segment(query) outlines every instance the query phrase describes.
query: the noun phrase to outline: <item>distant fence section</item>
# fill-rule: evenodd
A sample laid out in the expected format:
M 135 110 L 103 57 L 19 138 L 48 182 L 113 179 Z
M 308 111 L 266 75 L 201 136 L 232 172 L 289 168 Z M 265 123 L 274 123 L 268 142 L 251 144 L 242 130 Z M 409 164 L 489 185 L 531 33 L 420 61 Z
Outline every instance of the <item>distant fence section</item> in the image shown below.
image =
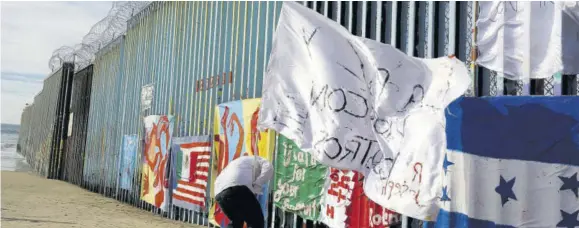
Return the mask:
M 93 65 L 89 65 L 89 66 L 75 73 L 73 79 L 71 90 L 72 97 L 70 101 L 70 105 L 69 116 L 67 126 L 67 139 L 64 146 L 63 157 L 63 172 L 60 178 L 65 181 L 78 185 L 83 184 L 83 171 L 85 156 L 85 147 L 88 130 L 88 126 L 93 69 Z
M 73 63 L 66 63 L 44 81 L 43 89 L 23 111 L 19 143 L 22 153 L 35 172 L 49 178 L 60 179 L 170 219 L 208 226 L 223 225 L 223 216 L 216 212 L 211 194 L 212 182 L 219 171 L 217 164 L 239 156 L 237 150 L 250 154 L 256 152 L 251 148 L 271 144 L 271 154 L 265 155 L 275 164 L 277 181 L 289 172 L 277 159 L 281 156 L 326 180 L 334 173 L 350 181 L 352 189 L 345 189 L 351 202 L 349 215 L 361 218 L 353 227 L 419 227 L 421 222 L 403 217 L 382 208 L 365 199 L 356 173 L 340 172 L 326 167 L 291 161 L 292 153 L 301 156 L 299 150 L 292 150 L 289 142 L 276 135 L 268 141 L 251 141 L 252 135 L 257 134 L 252 123 L 255 106 L 261 97 L 262 83 L 282 2 L 242 2 L 154 2 L 130 19 L 127 32 L 100 50 L 93 64 L 75 73 Z M 454 54 L 468 64 L 473 83 L 466 96 L 535 95 L 578 95 L 577 75 L 555 75 L 544 80 L 510 81 L 496 73 L 475 65 L 474 36 L 477 2 L 394 2 L 310 1 L 304 3 L 307 7 L 340 23 L 354 34 L 390 44 L 413 56 L 431 58 Z M 311 211 L 292 210 L 279 200 L 284 197 L 283 183 L 271 182 L 267 195 L 260 199 L 265 206 L 268 227 L 325 227 L 318 216 L 346 216 L 322 209 L 323 203 L 310 204 Z M 178 142 L 194 136 L 208 138 L 196 143 L 207 143 L 211 155 L 197 154 L 194 161 Z M 178 187 L 189 186 L 195 191 L 179 198 Z M 324 189 L 318 182 L 303 186 L 320 189 L 327 194 L 337 189 Z M 166 138 L 159 138 L 152 126 L 167 126 L 159 134 Z M 149 199 L 145 189 L 156 192 L 155 200 Z M 175 203 L 189 200 L 198 204 Z M 189 172 L 186 177 L 184 162 Z M 293 203 L 303 202 L 294 198 Z
M 22 114 L 21 128 L 18 143 L 21 149 L 20 153 L 23 154 L 33 170 L 45 177 L 53 177 L 57 172 L 59 162 L 57 162 L 59 151 L 62 145 L 63 139 L 61 132 L 63 117 L 65 111 L 64 104 L 66 97 L 67 83 L 73 70 L 73 64 L 69 63 L 64 63 L 61 68 L 47 77 L 43 83 L 43 89 L 34 98 L 34 102 L 26 107 Z
M 64 167 L 64 150 L 67 140 L 67 136 L 70 106 L 70 101 L 71 97 L 74 66 L 72 63 L 64 65 L 60 83 L 60 87 L 57 100 L 55 124 L 53 130 L 53 135 L 51 145 L 51 150 L 49 155 L 48 178 L 53 179 L 58 179 L 63 175 Z

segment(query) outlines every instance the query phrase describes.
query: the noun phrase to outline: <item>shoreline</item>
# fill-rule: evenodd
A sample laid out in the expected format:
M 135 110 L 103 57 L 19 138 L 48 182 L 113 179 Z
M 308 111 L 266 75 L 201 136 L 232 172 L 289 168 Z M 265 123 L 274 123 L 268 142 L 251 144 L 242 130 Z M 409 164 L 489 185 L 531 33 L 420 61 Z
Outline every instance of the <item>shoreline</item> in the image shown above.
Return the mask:
M 31 167 L 30 166 L 26 161 L 25 157 L 17 151 L 16 152 L 16 148 L 7 148 L 7 150 L 1 151 L 0 150 L 1 155 L 0 155 L 2 160 L 1 163 L 1 168 L 0 166 L 1 171 L 27 172 L 32 171 Z

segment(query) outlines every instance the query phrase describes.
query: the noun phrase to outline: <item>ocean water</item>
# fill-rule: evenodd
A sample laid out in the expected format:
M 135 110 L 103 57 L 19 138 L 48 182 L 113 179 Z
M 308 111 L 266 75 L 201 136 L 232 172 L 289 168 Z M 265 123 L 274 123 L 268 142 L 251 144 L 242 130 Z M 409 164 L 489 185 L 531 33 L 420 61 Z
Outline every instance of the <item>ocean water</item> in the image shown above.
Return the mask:
M 1 158 L 1 162 L 0 166 L 1 170 L 14 171 L 29 171 L 30 167 L 26 162 L 24 157 L 17 152 L 17 144 L 19 135 L 19 125 L 1 124 L 0 129 L 1 133 L 0 138 L 1 143 L 0 150 Z

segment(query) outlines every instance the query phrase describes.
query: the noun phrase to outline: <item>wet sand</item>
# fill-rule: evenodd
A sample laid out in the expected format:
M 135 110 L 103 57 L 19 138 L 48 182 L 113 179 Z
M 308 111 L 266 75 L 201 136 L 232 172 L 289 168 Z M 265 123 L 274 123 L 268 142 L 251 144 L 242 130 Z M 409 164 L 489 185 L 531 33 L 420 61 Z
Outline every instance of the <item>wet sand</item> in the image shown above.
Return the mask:
M 52 228 L 70 227 L 103 228 L 132 228 L 136 227 L 167 228 L 186 227 L 190 228 L 201 227 L 181 222 L 169 220 L 123 203 L 85 190 L 79 187 L 64 182 L 42 178 L 29 173 L 19 172 L 1 171 L 1 219 L 2 227 L 13 228 L 35 227 Z

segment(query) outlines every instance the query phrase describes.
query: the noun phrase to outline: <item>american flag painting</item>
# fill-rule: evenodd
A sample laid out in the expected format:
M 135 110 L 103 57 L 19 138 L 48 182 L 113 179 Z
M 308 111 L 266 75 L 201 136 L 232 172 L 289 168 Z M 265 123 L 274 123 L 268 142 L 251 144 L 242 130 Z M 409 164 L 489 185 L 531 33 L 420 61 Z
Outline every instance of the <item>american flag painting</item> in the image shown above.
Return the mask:
M 196 136 L 190 137 L 175 138 L 172 148 L 172 179 L 173 184 L 172 199 L 175 206 L 191 210 L 204 210 L 206 205 L 206 196 L 207 182 L 209 174 L 208 171 L 210 166 L 211 146 L 210 136 Z
M 452 103 L 446 113 L 447 151 L 439 167 L 444 176 L 439 201 L 441 209 L 436 222 L 427 222 L 424 227 L 578 227 L 579 223 L 579 97 L 508 97 L 462 98 Z

